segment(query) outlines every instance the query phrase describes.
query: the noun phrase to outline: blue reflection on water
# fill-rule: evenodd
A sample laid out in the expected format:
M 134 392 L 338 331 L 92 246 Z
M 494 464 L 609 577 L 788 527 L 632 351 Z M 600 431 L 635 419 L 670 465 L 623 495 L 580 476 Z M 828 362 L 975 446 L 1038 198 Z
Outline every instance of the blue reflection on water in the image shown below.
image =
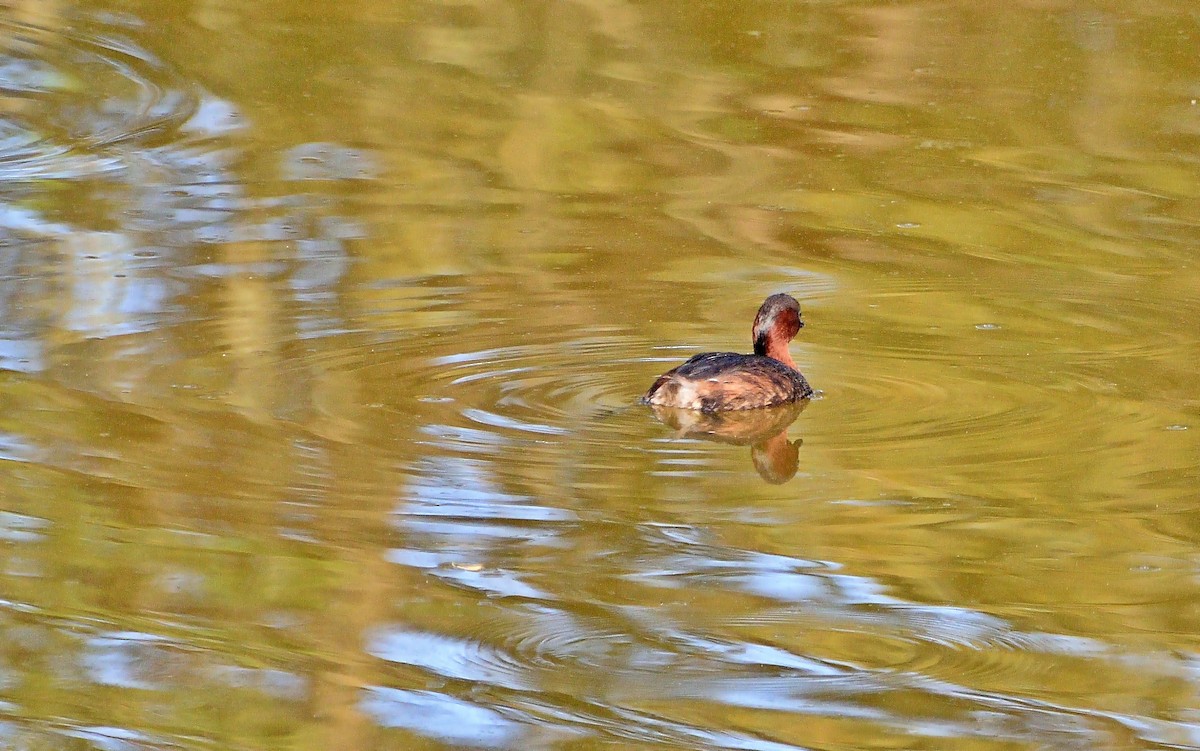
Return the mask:
M 378 687 L 367 688 L 360 704 L 361 709 L 383 727 L 408 729 L 429 737 L 452 743 L 495 748 L 513 746 L 522 732 L 522 725 L 510 720 L 498 711 L 432 691 L 420 691 Z

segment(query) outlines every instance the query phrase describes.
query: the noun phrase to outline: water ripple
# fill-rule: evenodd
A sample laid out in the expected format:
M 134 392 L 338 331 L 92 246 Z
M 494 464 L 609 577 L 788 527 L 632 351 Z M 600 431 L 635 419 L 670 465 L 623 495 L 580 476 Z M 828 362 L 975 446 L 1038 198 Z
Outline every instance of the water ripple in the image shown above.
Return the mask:
M 444 677 L 494 684 L 512 689 L 524 690 L 532 687 L 528 680 L 521 678 L 524 667 L 501 651 L 490 649 L 478 642 L 457 639 L 443 634 L 392 628 L 381 629 L 366 638 L 366 652 L 387 661 L 422 668 Z
M 181 129 L 199 110 L 202 98 L 193 86 L 182 81 L 152 53 L 120 33 L 120 29 L 80 24 L 69 30 L 41 28 L 26 23 L 0 22 L 18 43 L 0 49 L 0 70 L 7 72 L 3 94 L 20 102 L 10 112 L 0 139 L 0 174 L 8 181 L 96 176 L 124 169 L 126 164 L 108 148 L 125 140 Z

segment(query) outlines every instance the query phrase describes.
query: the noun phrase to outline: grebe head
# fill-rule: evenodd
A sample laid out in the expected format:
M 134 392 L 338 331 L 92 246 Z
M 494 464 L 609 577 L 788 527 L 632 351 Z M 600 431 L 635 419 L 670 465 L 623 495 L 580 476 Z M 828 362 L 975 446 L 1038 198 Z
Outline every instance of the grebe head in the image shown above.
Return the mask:
M 804 326 L 798 302 L 789 295 L 780 293 L 769 296 L 761 306 L 754 321 L 752 332 L 755 354 L 769 356 L 791 365 L 791 359 L 787 352 L 787 345 L 800 329 Z

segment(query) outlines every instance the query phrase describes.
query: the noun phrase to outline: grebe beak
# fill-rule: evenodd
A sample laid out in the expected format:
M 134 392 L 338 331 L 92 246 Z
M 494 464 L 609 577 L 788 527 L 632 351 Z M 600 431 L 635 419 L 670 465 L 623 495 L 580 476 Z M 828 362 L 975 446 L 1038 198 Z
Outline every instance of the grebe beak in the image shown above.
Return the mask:
M 806 325 L 802 319 L 798 319 L 798 328 L 802 328 Z

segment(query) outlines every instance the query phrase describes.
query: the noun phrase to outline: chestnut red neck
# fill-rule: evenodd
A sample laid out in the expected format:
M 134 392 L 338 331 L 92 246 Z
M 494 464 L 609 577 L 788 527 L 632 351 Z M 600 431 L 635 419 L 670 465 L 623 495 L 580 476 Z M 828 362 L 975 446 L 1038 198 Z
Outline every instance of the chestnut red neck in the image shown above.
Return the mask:
M 798 368 L 789 351 L 789 343 L 792 337 L 788 336 L 786 337 L 771 335 L 767 339 L 763 354 L 776 360 L 794 369 Z

